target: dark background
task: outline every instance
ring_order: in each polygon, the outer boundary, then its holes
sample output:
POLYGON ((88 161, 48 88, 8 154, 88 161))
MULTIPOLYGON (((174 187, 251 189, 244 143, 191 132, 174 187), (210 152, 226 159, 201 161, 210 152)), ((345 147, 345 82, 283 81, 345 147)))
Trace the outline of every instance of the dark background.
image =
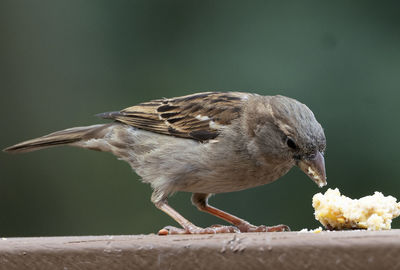
MULTIPOLYGON (((2 1, 0 5, 0 86, 1 148, 60 129, 104 122, 92 116, 97 113, 120 109, 155 98, 176 96, 203 91, 247 91, 266 95, 281 94, 295 98, 309 106, 325 129, 328 145, 326 156, 328 187, 338 187, 348 197, 361 197, 377 191, 400 198, 399 145, 400 129, 399 124, 400 18, 398 1, 275 1, 38 1, 2 1)), ((0 237, 21 236, 120 234, 152 233, 166 225, 176 225, 169 217, 154 207, 150 202, 151 188, 140 181, 128 165, 109 154, 67 147, 60 147, 22 155, 0 154, 0 237)), ((217 195, 210 202, 256 224, 288 224, 295 230, 318 227, 319 223, 314 220, 311 202, 313 194, 322 191, 297 168, 293 168, 287 175, 272 184, 240 192, 217 195)), ((186 217, 202 227, 222 221, 198 211, 190 204, 190 194, 180 193, 170 199, 170 203, 186 217)), ((400 222, 395 220, 393 227, 400 228, 400 222)))

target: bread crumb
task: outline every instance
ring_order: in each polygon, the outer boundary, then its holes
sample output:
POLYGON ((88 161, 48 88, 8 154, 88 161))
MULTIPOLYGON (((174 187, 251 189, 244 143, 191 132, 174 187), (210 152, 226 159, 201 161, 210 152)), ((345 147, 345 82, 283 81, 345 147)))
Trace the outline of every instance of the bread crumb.
POLYGON ((392 196, 385 196, 380 192, 375 192, 374 195, 366 196, 359 199, 352 199, 340 194, 339 188, 333 189, 335 190, 329 189, 324 194, 320 193, 313 195, 313 206, 315 210, 314 214, 316 219, 326 228, 331 230, 354 229, 381 230, 386 230, 391 229, 391 225, 392 219, 400 215, 400 203, 397 203, 397 199, 392 196))
POLYGON ((323 231, 322 227, 319 227, 313 230, 309 230, 306 228, 303 229, 298 232, 301 233, 319 233, 323 231))
POLYGON ((308 175, 309 175, 317 182, 319 187, 322 188, 323 186, 327 185, 326 181, 322 180, 316 171, 314 171, 309 165, 308 170, 308 175))

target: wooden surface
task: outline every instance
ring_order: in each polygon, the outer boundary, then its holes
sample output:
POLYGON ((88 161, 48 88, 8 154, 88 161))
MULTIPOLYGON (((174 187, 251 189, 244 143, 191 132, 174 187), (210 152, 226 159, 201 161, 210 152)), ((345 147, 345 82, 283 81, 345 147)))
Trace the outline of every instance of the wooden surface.
POLYGON ((258 233, 236 234, 168 236, 147 235, 121 236, 50 237, 36 238, 0 238, 0 269, 108 269, 262 269, 400 269, 400 230, 374 232, 368 231, 354 231, 307 233, 292 232, 278 233, 258 233))

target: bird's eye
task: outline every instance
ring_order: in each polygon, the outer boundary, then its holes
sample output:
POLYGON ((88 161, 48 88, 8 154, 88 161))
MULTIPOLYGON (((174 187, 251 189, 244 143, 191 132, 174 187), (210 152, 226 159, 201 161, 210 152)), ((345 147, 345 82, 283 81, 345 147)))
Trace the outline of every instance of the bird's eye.
POLYGON ((287 138, 286 142, 288 146, 289 147, 293 149, 297 149, 297 145, 295 143, 291 138, 287 138))

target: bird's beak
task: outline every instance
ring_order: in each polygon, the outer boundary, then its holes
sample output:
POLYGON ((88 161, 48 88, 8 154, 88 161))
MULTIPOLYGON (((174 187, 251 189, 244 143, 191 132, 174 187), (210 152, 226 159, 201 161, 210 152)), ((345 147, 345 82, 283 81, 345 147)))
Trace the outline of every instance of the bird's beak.
POLYGON ((305 158, 297 161, 297 166, 306 174, 320 187, 327 185, 326 179, 325 164, 324 158, 322 154, 318 151, 317 152, 314 158, 305 158))

